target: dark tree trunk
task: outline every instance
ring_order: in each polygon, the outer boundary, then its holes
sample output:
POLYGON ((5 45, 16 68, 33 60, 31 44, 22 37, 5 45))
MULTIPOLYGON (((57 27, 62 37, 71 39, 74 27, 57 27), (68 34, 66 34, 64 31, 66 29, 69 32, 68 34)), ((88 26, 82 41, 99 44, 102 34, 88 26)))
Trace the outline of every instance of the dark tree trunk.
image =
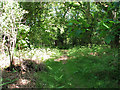
POLYGON ((115 35, 115 39, 114 44, 115 42, 115 47, 118 48, 119 46, 119 35, 115 35))
POLYGON ((55 40, 55 46, 57 46, 57 40, 55 40))
POLYGON ((12 71, 14 67, 14 63, 13 56, 12 54, 11 56, 10 45, 6 46, 8 47, 9 56, 10 62, 10 71, 12 71))

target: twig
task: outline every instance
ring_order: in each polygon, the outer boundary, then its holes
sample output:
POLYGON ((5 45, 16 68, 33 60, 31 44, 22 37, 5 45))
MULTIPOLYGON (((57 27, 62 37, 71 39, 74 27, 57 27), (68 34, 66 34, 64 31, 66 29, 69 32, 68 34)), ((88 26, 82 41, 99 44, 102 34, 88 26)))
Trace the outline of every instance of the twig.
POLYGON ((18 80, 19 79, 16 79, 12 80, 12 81, 1 84, 0 85, 1 86, 12 83, 18 80))

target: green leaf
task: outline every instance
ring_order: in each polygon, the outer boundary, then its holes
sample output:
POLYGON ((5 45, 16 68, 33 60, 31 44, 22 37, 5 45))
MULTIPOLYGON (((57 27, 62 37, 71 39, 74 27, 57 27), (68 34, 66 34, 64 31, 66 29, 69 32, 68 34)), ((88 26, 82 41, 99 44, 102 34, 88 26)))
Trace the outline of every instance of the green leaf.
POLYGON ((103 24, 104 26, 109 29, 109 28, 104 22, 103 24))
POLYGON ((112 40, 113 39, 109 36, 108 35, 105 39, 105 41, 107 44, 111 44, 110 43, 112 40))
POLYGON ((82 32, 82 30, 76 30, 76 35, 80 35, 82 32))
POLYGON ((72 23, 67 24, 70 25, 70 26, 74 24, 72 23))

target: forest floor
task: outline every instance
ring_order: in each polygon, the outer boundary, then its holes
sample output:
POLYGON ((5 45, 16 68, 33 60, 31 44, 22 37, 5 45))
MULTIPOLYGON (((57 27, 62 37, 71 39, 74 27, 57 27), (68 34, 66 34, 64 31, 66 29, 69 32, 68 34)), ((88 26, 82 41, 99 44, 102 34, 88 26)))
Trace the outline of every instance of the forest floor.
POLYGON ((34 88, 35 86, 35 78, 33 76, 34 72, 26 72, 22 73, 22 76, 21 73, 17 72, 8 72, 4 71, 2 75, 3 81, 3 83, 7 84, 2 86, 4 87, 2 88, 34 88))
POLYGON ((36 72, 34 70, 28 71, 30 70, 29 69, 27 66, 26 70, 27 68, 28 70, 24 71, 20 71, 21 70, 18 68, 16 70, 12 71, 10 71, 6 70, 2 71, 2 75, 3 81, 2 83, 6 84, 2 86, 4 87, 2 88, 34 88, 35 86, 35 81, 36 81, 34 77, 33 78, 33 74, 36 72), (18 70, 19 70, 18 72, 17 70, 18 70))
MULTIPOLYGON (((35 51, 33 56, 43 56, 43 58, 39 57, 38 59, 34 60, 30 58, 31 59, 26 59, 20 60, 17 58, 15 58, 15 66, 13 71, 10 71, 8 65, 6 69, 2 69, 2 87, 5 88, 82 88, 80 87, 85 88, 103 88, 107 87, 108 88, 112 88, 119 87, 118 84, 119 74, 117 68, 118 63, 117 58, 118 53, 116 49, 115 50, 104 47, 97 46, 99 47, 97 47, 90 48, 86 47, 80 47, 82 48, 77 47, 67 50, 59 50, 55 49, 44 51, 44 49, 42 53, 38 50, 33 50, 35 51), (47 61, 43 61, 39 62, 39 58, 44 60, 44 56, 46 60, 47 61), (48 58, 49 56, 48 57, 49 54, 54 56, 52 58, 48 58), (37 52, 36 54, 36 51, 39 51, 39 53, 37 52)), ((1 67, 6 65, 10 62, 4 61, 2 61, 1 67)))
MULTIPOLYGON (((36 82, 36 77, 33 76, 35 72, 36 72, 38 71, 42 71, 41 69, 45 69, 43 68, 44 66, 44 65, 39 63, 40 65, 38 66, 41 66, 36 68, 40 68, 40 70, 38 70, 36 71, 35 68, 35 64, 38 64, 36 60, 36 63, 34 60, 28 59, 30 60, 22 60, 21 64, 22 63, 26 62, 25 63, 26 67, 25 69, 27 70, 20 71, 20 67, 18 68, 19 67, 14 68, 17 70, 11 71, 7 70, 9 69, 3 70, 2 71, 2 76, 3 82, 2 80, 3 85, 2 88, 34 88, 36 87, 36 83, 35 80, 36 82), (31 63, 32 63, 32 66, 29 67, 28 64, 31 63), (33 64, 34 62, 34 66, 33 64)), ((60 51, 64 54, 63 55, 56 59, 53 60, 56 62, 60 62, 61 60, 64 65, 67 61, 68 57, 66 54, 67 54, 67 50, 62 50, 60 51)), ((15 65, 19 64, 19 63, 18 59, 13 60, 16 62, 15 65)), ((9 62, 5 62, 3 63, 7 63, 9 62)))

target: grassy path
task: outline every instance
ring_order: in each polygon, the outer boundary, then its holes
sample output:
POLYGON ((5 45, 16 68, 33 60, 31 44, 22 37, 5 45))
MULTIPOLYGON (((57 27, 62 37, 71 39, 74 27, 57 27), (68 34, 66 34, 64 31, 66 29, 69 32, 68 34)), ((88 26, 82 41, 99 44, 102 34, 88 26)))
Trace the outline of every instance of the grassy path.
POLYGON ((115 57, 111 56, 112 55, 107 53, 104 55, 101 53, 105 51, 99 51, 97 55, 92 55, 88 53, 91 53, 91 49, 89 52, 88 50, 90 49, 86 48, 80 49, 76 48, 78 49, 72 49, 65 52, 63 49, 62 53, 63 51, 63 55, 58 58, 54 60, 50 60, 45 62, 48 68, 49 68, 47 72, 43 72, 37 73, 35 75, 38 79, 36 83, 37 87, 46 88, 106 88, 104 87, 111 88, 118 87, 117 80, 117 78, 116 78, 118 74, 113 71, 116 70, 116 67, 112 67, 109 63, 110 62, 114 59, 116 59, 115 57), (62 62, 66 61, 65 62, 65 63, 62 62))

